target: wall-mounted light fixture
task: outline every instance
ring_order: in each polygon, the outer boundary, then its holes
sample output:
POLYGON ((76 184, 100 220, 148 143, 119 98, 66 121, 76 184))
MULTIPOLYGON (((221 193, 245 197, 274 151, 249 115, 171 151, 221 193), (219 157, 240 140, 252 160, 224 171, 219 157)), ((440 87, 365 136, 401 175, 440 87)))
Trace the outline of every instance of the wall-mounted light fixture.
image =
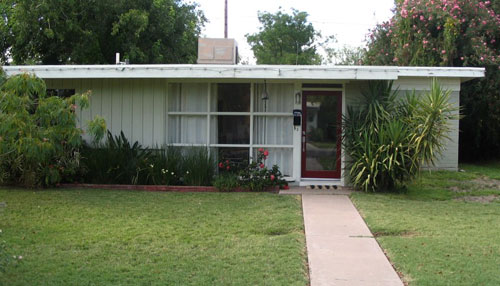
POLYGON ((295 102, 296 104, 300 104, 301 102, 302 96, 301 92, 296 92, 295 97, 295 102))
POLYGON ((265 79, 264 82, 264 89, 262 93, 261 98, 263 100, 268 100, 269 98, 269 96, 267 90, 267 84, 265 79))

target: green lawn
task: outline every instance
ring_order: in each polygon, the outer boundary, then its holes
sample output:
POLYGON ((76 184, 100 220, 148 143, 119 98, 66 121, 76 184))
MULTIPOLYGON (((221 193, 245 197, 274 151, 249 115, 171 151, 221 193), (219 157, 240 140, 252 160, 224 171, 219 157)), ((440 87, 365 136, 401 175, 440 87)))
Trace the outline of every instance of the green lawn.
POLYGON ((199 194, 157 193, 126 191, 82 190, 49 190, 37 191, 0 189, 0 202, 6 202, 7 206, 0 214, 0 228, 12 254, 24 256, 20 264, 10 264, 5 273, 0 273, 0 285, 235 285, 308 285, 301 205, 299 197, 257 193, 203 193, 199 194))
POLYGON ((412 184, 404 194, 371 194, 357 193, 352 196, 353 201, 398 271, 402 272, 409 285, 500 285, 500 182, 492 179, 500 179, 500 163, 493 163, 479 166, 463 165, 464 172, 424 172, 421 179, 412 184))

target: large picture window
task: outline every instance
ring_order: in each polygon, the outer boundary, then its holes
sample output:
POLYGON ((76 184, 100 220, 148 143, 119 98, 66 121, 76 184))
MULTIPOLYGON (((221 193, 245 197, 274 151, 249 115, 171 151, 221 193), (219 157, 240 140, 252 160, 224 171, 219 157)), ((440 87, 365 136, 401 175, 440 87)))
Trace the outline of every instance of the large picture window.
POLYGON ((168 88, 167 113, 168 142, 175 146, 208 146, 212 152, 216 152, 219 160, 226 159, 236 161, 251 161, 254 157, 258 148, 268 148, 271 154, 265 164, 271 167, 275 164, 279 165, 284 175, 292 176, 292 135, 293 131, 292 116, 294 97, 294 85, 289 83, 281 83, 267 84, 268 100, 264 101, 260 95, 264 88, 264 84, 258 83, 170 83, 168 88))

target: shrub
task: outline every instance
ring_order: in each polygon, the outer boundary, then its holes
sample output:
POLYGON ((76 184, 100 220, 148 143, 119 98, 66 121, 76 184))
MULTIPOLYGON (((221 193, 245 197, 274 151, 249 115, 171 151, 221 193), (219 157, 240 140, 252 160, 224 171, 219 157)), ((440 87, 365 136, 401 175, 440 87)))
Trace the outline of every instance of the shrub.
POLYGON ((122 132, 118 136, 113 136, 108 130, 106 140, 102 143, 92 146, 85 146, 83 152, 84 162, 86 173, 84 180, 90 183, 123 184, 134 184, 143 183, 151 151, 143 149, 141 145, 137 142, 131 144, 122 132))
POLYGON ((208 152, 207 148, 203 147, 190 147, 185 150, 183 157, 182 164, 182 171, 184 178, 183 182, 185 185, 200 186, 206 186, 211 185, 215 174, 215 169, 216 161, 213 155, 208 152))
POLYGON ((215 159, 209 154, 207 149, 202 147, 192 147, 184 148, 164 145, 160 148, 151 149, 144 147, 137 142, 131 144, 122 132, 117 136, 113 136, 108 130, 106 142, 92 145, 87 145, 83 152, 83 162, 87 172, 83 180, 90 183, 119 184, 142 184, 165 185, 193 185, 198 186, 211 185, 215 171, 215 159))
POLYGON ((240 186, 239 176, 233 173, 223 173, 216 177, 213 184, 216 189, 222 192, 226 192, 233 191, 240 186))
POLYGON ((251 191, 264 191, 270 187, 281 187, 286 185, 286 182, 283 178, 283 176, 279 170, 279 166, 275 165, 269 170, 264 164, 270 151, 260 148, 258 151, 256 160, 252 161, 247 167, 240 172, 240 183, 243 188, 247 188, 251 191))
POLYGON ((169 146, 163 146, 161 149, 153 151, 152 155, 149 160, 147 184, 177 185, 206 186, 212 185, 212 181, 215 173, 215 160, 205 147, 192 147, 184 148, 169 146))
POLYGON ((397 99, 398 92, 392 90, 392 83, 382 81, 370 83, 368 91, 363 93, 364 103, 358 108, 349 107, 347 114, 343 120, 344 129, 343 142, 345 149, 350 160, 348 166, 351 179, 353 185, 366 191, 390 190, 400 186, 403 186, 417 175, 423 164, 433 165, 437 156, 441 153, 444 147, 443 141, 451 129, 449 125, 449 120, 458 117, 453 114, 458 110, 449 103, 449 91, 443 91, 436 80, 432 80, 431 91, 417 97, 415 92, 408 94, 401 100, 397 99))
MULTIPOLYGON (((46 96, 46 86, 43 80, 29 74, 21 74, 6 79, 0 87, 0 184, 8 184, 21 185, 27 187, 37 187, 54 185, 62 181, 71 181, 80 170, 80 154, 79 149, 82 143, 82 130, 76 127, 77 119, 75 112, 76 108, 88 108, 88 94, 74 95, 68 98, 62 98, 55 96, 46 96)), ((97 129, 90 131, 91 135, 98 135, 97 129)))

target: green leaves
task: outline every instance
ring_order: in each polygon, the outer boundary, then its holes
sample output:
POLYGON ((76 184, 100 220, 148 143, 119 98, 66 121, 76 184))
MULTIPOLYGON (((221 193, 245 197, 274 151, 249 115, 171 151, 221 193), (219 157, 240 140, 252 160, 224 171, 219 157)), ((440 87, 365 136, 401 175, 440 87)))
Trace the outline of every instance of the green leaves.
POLYGON ((458 108, 449 102, 451 92, 442 90, 438 83, 434 78, 429 92, 419 95, 414 92, 408 94, 401 100, 397 100, 397 91, 392 91, 392 83, 384 82, 372 82, 364 93, 364 101, 359 108, 348 107, 347 116, 343 118, 344 133, 343 140, 345 149, 350 160, 349 173, 355 186, 366 191, 390 190, 404 185, 417 175, 422 165, 426 164, 432 165, 445 146, 444 142, 448 137, 451 127, 449 121, 453 119, 458 119, 458 108))
POLYGON ((314 28, 312 24, 307 21, 308 13, 292 9, 292 15, 285 13, 280 10, 275 13, 263 12, 259 12, 258 17, 262 26, 259 32, 251 35, 246 35, 247 41, 251 47, 258 64, 269 64, 312 65, 321 63, 321 57, 317 52, 314 43, 320 35, 314 28))
POLYGON ((196 57, 197 39, 206 20, 201 11, 197 9, 197 5, 174 0, 142 0, 124 1, 106 0, 87 2, 89 1, 29 0, 6 0, 0 4, 0 63, 6 63, 10 54, 15 64, 112 64, 115 60, 115 53, 119 52, 132 63, 195 63, 196 57))
POLYGON ((53 185, 65 180, 73 180, 73 176, 80 171, 79 160, 79 148, 82 143, 81 130, 76 127, 77 119, 75 111, 79 103, 83 109, 88 106, 88 94, 76 95, 66 99, 54 96, 46 96, 46 86, 43 80, 28 74, 22 74, 8 78, 0 87, 0 184, 11 184, 29 187, 36 187, 53 185))

